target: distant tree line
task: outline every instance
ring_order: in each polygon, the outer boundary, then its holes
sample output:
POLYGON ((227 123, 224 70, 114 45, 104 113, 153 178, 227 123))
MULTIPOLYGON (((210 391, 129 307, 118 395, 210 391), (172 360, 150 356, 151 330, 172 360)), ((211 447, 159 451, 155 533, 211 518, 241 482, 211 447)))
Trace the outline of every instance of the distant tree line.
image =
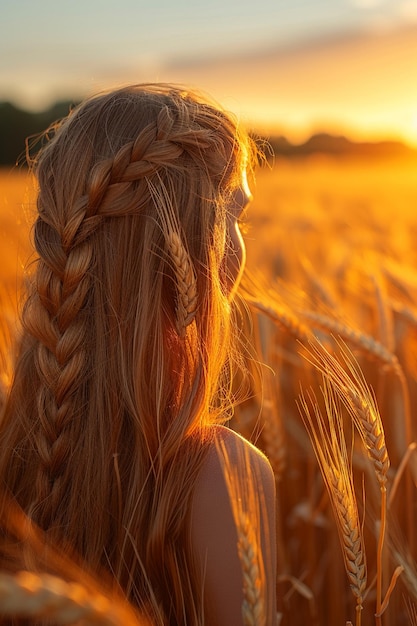
POLYGON ((404 157, 417 156, 417 151, 400 141, 389 140, 373 142, 359 142, 353 141, 344 136, 336 136, 325 133, 318 133, 311 136, 308 140, 301 144, 294 144, 290 142, 283 136, 270 138, 269 142, 275 155, 289 158, 307 156, 319 153, 336 157, 350 156, 355 157, 374 158, 390 156, 393 157, 404 157))
POLYGON ((29 112, 21 109, 9 102, 0 102, 0 166, 19 164, 25 164, 26 141, 33 145, 33 149, 36 153, 36 145, 39 145, 39 136, 44 131, 55 121, 67 115, 71 107, 75 103, 68 101, 63 102, 58 102, 48 109, 39 113, 29 112))
MULTIPOLYGON (((37 113, 29 112, 21 109, 9 102, 0 102, 0 166, 23 165, 25 161, 26 140, 31 147, 31 154, 35 153, 41 144, 40 136, 51 124, 67 115, 69 111, 76 103, 68 100, 56 103, 47 110, 37 113)), ((268 137, 268 142, 275 157, 301 157, 319 153, 337 156, 361 156, 371 158, 389 156, 416 156, 417 152, 400 142, 394 141, 371 142, 361 143, 354 142, 343 136, 335 136, 324 133, 314 135, 302 144, 294 144, 290 142, 283 136, 268 137)), ((261 144, 265 142, 265 138, 260 137, 261 144)))

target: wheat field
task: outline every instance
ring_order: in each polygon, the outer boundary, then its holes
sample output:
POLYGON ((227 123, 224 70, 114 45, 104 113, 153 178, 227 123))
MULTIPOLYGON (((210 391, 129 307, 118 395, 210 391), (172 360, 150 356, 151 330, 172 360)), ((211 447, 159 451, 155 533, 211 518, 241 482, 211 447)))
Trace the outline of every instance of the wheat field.
MULTIPOLYGON (((344 626, 348 624, 398 626, 417 623, 417 456, 415 415, 417 408, 417 161, 340 159, 317 156, 304 159, 280 160, 258 172, 246 235, 249 274, 241 290, 250 306, 243 315, 247 330, 260 352, 262 365, 252 371, 249 398, 236 409, 231 425, 253 441, 269 456, 277 479, 277 538, 278 554, 277 609, 280 626, 344 626)), ((4 315, 12 322, 25 265, 30 258, 29 226, 34 200, 34 187, 23 172, 10 170, 0 173, 0 275, 4 315)))

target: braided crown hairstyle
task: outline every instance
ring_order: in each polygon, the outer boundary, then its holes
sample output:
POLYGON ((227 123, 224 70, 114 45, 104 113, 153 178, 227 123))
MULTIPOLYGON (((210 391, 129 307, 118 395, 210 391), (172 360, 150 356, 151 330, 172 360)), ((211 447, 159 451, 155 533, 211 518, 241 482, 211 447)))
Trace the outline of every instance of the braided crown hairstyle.
POLYGON ((199 624, 200 594, 188 544, 187 517, 193 484, 204 455, 202 432, 222 415, 222 407, 216 395, 230 346, 230 306, 225 279, 227 247, 226 224, 228 200, 241 181, 242 167, 250 155, 251 143, 230 116, 200 96, 170 85, 139 85, 96 96, 83 103, 49 131, 51 136, 33 163, 39 186, 34 242, 38 257, 31 290, 23 312, 24 335, 14 381, 0 431, 3 454, 0 463, 1 476, 27 514, 55 540, 69 543, 93 570, 109 569, 131 600, 141 606, 156 605, 169 623, 199 624))

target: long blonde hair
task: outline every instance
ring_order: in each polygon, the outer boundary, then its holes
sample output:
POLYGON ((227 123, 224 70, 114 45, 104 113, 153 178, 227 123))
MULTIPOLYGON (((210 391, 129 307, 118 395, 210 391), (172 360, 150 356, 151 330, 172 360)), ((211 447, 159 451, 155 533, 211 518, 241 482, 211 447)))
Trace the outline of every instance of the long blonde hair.
POLYGON ((39 186, 34 241, 38 257, 31 287, 22 315, 24 332, 14 378, 0 426, 0 476, 21 507, 58 544, 71 546, 93 572, 109 571, 131 601, 163 623, 202 624, 201 579, 197 576, 188 537, 187 522, 193 486, 207 447, 209 425, 224 418, 227 381, 231 340, 230 305, 227 290, 227 210, 229 197, 240 184, 242 169, 252 151, 251 142, 232 117, 200 96, 170 85, 139 85, 95 96, 72 111, 66 120, 49 130, 49 139, 33 163, 39 186))

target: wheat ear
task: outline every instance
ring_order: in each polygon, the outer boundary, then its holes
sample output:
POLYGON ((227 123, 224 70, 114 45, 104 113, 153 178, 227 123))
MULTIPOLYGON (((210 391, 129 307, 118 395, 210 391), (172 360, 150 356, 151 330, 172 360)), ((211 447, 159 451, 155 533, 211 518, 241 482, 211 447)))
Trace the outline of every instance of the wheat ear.
MULTIPOLYGON (((244 626, 266 626, 265 585, 265 572, 261 549, 259 532, 261 516, 259 500, 263 495, 254 491, 254 486, 251 481, 243 482, 242 476, 238 474, 236 466, 232 463, 223 441, 219 440, 216 444, 223 466, 223 472, 232 507, 232 511, 238 538, 237 542, 238 554, 242 569, 243 577, 243 593, 242 614, 244 626)), ((248 473, 252 471, 247 450, 245 450, 242 460, 246 465, 248 473)))
POLYGON ((184 337, 186 327, 192 322, 195 316, 197 307, 197 288, 195 275, 190 258, 180 238, 177 233, 171 232, 167 238, 167 242, 175 273, 177 290, 177 302, 176 306, 177 324, 177 329, 180 336, 184 337))
POLYGON ((250 306, 259 312, 265 315, 274 322, 303 344, 308 343, 312 335, 310 330, 288 309, 275 303, 270 302, 266 303, 251 297, 245 294, 245 299, 250 306))
POLYGON ((310 321, 313 327, 319 328, 339 337, 345 341, 348 342, 375 359, 392 368, 397 369, 399 365, 396 355, 389 351, 383 344, 376 340, 371 336, 350 327, 337 320, 322 314, 313 311, 303 310, 299 312, 301 316, 310 321))
POLYGON ((354 489, 352 471, 343 430, 341 411, 327 377, 323 375, 323 384, 322 389, 326 410, 326 418, 322 414, 314 395, 309 397, 314 407, 315 420, 311 415, 309 407, 304 396, 300 397, 300 411, 311 440, 331 501, 337 525, 347 576, 353 593, 356 599, 356 626, 360 626, 363 597, 367 581, 365 548, 354 489))
POLYGON ((348 410, 354 423, 358 430, 369 457, 373 464, 380 489, 381 500, 380 505, 380 522, 377 551, 376 602, 376 609, 375 618, 377 626, 381 626, 381 616, 386 607, 382 597, 383 553, 386 529, 387 497, 386 481, 390 462, 386 446, 382 420, 373 395, 356 360, 351 352, 344 346, 340 344, 340 353, 344 368, 334 356, 318 344, 312 346, 311 361, 324 375, 332 384, 337 394, 348 410))
POLYGON ((93 595, 78 583, 69 583, 59 578, 46 574, 35 574, 27 571, 23 571, 13 575, 5 573, 0 573, 0 593, 1 611, 2 615, 27 617, 37 619, 48 618, 59 624, 74 624, 82 620, 86 624, 95 624, 105 626, 146 626, 147 622, 137 619, 131 610, 124 606, 120 607, 107 597, 97 594, 93 595))
POLYGON ((256 626, 264 623, 264 604, 262 594, 262 579, 259 567, 259 560, 257 554, 257 544, 253 530, 253 523, 248 514, 241 511, 237 519, 238 547, 238 552, 243 572, 243 590, 244 598, 242 608, 242 613, 245 626, 256 626))
POLYGON ((353 388, 345 388, 348 400, 351 405, 351 414, 364 442, 368 452, 369 457, 373 463, 375 472, 380 485, 384 485, 387 480, 387 473, 390 465, 389 458, 385 442, 385 438, 381 420, 379 413, 373 401, 372 397, 367 397, 360 394, 353 388))
POLYGON ((414 326, 417 326, 417 313, 415 309, 411 307, 407 306, 402 302, 397 300, 390 300, 389 303, 393 311, 398 315, 414 326))
POLYGON ((359 366, 353 355, 347 348, 340 344, 340 354, 343 365, 319 343, 311 344, 311 362, 330 380, 339 396, 349 412, 361 437, 369 457, 373 464, 378 481, 380 485, 385 485, 387 480, 387 474, 390 464, 381 417, 372 392, 369 387, 359 366))

